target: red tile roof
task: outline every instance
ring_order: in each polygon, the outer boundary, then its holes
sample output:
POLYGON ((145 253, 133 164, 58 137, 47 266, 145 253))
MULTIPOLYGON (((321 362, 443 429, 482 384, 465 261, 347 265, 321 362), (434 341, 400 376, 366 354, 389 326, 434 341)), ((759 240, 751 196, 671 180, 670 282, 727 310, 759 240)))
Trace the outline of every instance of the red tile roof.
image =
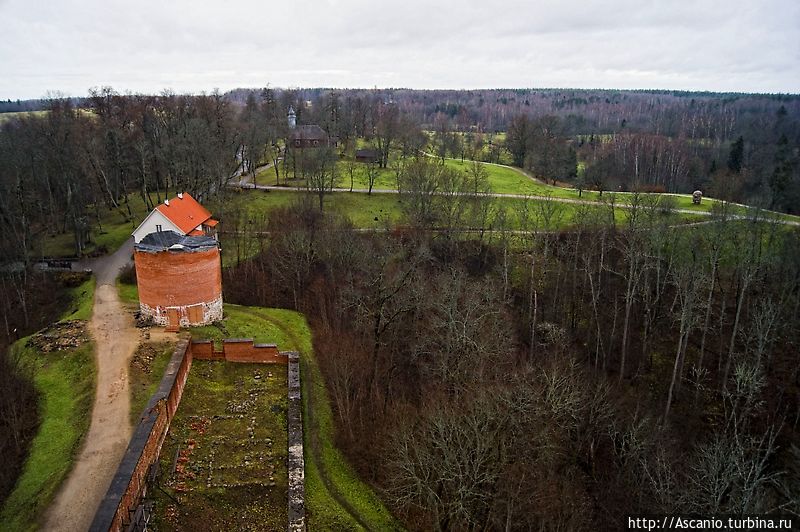
POLYGON ((179 197, 169 199, 169 204, 163 203, 158 205, 157 209, 180 229, 185 234, 189 234, 197 227, 210 219, 211 213, 201 205, 188 193, 184 193, 179 197))

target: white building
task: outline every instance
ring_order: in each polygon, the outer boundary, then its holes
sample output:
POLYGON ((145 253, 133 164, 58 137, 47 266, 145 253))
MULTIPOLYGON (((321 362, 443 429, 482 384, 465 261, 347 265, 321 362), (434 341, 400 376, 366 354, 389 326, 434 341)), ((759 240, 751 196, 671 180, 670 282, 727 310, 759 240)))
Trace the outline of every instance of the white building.
POLYGON ((211 217, 211 213, 201 205, 188 193, 179 193, 176 198, 166 200, 150 212, 132 234, 135 243, 139 243, 144 237, 151 233, 165 231, 174 231, 182 235, 194 236, 205 235, 217 238, 216 226, 220 223, 211 217))

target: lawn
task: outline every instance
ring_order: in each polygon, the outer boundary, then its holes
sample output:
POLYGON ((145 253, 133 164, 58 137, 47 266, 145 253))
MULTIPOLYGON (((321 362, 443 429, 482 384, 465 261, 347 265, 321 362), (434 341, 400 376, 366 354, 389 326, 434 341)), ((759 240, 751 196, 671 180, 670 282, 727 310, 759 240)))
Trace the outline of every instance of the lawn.
POLYGON ((358 520, 375 530, 393 530, 398 528, 396 522, 372 489, 360 480, 339 450, 335 447, 333 417, 321 374, 314 358, 310 331, 302 314, 288 310, 226 305, 222 328, 213 326, 192 328, 193 338, 220 340, 225 337, 253 337, 258 341, 276 343, 280 350, 295 350, 301 354, 303 391, 306 509, 309 530, 361 530, 358 520))
MULTIPOLYGON (((132 232, 149 212, 140 194, 136 193, 130 193, 128 199, 132 216, 128 217, 127 208, 124 203, 117 209, 109 208, 104 205, 99 207, 99 217, 92 206, 87 207, 88 218, 92 225, 89 243, 84 251, 85 255, 109 253, 117 249, 130 237, 132 232)), ((74 236, 71 231, 60 234, 42 236, 40 254, 46 257, 70 257, 75 256, 74 236)), ((155 194, 149 196, 157 204, 155 194)))
MULTIPOLYGON (((580 192, 576 189, 552 185, 533 179, 520 169, 509 166, 481 163, 485 168, 492 193, 531 196, 539 196, 563 199, 597 202, 606 201, 613 194, 618 205, 627 205, 630 201, 631 193, 606 191, 602 194, 592 190, 584 190, 580 192)), ((658 194, 659 199, 671 201, 676 209, 699 212, 710 212, 713 205, 720 202, 714 198, 704 198, 699 206, 694 204, 690 194, 658 194)), ((394 171, 389 169, 378 169, 378 176, 373 189, 396 190, 397 184, 394 171)), ((358 163, 356 169, 352 188, 361 190, 369 188, 365 164, 358 163)), ((350 189, 350 180, 344 160, 336 164, 339 176, 335 186, 350 189)), ((468 173, 472 162, 453 159, 445 159, 445 164, 450 168, 468 173)), ((732 214, 745 215, 752 213, 752 209, 745 206, 731 204, 729 208, 732 214)), ((299 179, 288 179, 286 186, 305 187, 305 180, 299 179)), ((779 220, 792 221, 800 221, 800 217, 776 213, 779 220)), ((260 184, 274 184, 274 173, 271 180, 264 181, 260 184)), ((357 207, 351 212, 358 213, 357 207)))
MULTIPOLYGON (((20 339, 12 348, 21 356, 24 364, 31 370, 39 397, 39 410, 40 424, 18 482, 0 512, 0 530, 33 530, 37 527, 61 483, 67 476, 89 426, 91 409, 93 401, 96 375, 93 344, 86 335, 76 347, 43 353, 36 345, 36 335, 20 339)), ((94 278, 73 289, 75 303, 63 318, 76 321, 78 326, 90 316, 94 290, 94 278)))
MULTIPOLYGON (((338 212, 350 219, 355 227, 379 229, 402 225, 402 200, 399 194, 377 193, 376 194, 337 192, 325 196, 325 209, 338 212)), ((244 190, 233 197, 226 209, 244 213, 247 221, 256 223, 275 208, 287 206, 296 201, 300 201, 305 192, 291 191, 278 191, 244 190)), ((580 205, 555 201, 549 203, 545 200, 508 197, 495 198, 497 207, 506 209, 510 219, 510 228, 521 229, 518 215, 526 206, 530 212, 538 214, 546 206, 551 206, 558 212, 556 228, 565 228, 575 223, 574 216, 580 205)), ((676 223, 683 221, 695 221, 705 219, 697 215, 672 215, 676 223)), ((617 208, 615 212, 616 221, 620 222, 625 219, 625 209, 617 208)), ((600 209, 602 205, 589 207, 600 209)), ((311 199, 316 201, 316 196, 311 199)))

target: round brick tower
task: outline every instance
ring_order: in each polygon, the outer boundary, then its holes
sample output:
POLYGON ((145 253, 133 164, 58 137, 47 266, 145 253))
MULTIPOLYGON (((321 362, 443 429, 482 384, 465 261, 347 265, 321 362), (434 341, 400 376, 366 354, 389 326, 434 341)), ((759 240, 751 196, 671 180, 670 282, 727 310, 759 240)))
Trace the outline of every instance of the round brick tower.
POLYGON ((223 314, 220 253, 217 241, 209 236, 183 236, 171 230, 148 234, 134 248, 134 254, 141 313, 152 318, 156 324, 171 327, 208 324, 221 319, 223 314))

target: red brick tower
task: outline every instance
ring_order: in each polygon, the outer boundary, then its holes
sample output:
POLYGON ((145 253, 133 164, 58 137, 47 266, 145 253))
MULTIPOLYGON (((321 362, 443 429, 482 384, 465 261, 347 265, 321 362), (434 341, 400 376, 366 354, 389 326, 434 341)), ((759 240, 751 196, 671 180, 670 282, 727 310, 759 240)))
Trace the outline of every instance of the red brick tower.
POLYGON ((149 234, 134 246, 134 254, 141 313, 152 318, 155 323, 175 329, 180 326, 208 324, 223 318, 220 250, 216 239, 206 236, 185 236, 172 231, 162 231, 149 234))

